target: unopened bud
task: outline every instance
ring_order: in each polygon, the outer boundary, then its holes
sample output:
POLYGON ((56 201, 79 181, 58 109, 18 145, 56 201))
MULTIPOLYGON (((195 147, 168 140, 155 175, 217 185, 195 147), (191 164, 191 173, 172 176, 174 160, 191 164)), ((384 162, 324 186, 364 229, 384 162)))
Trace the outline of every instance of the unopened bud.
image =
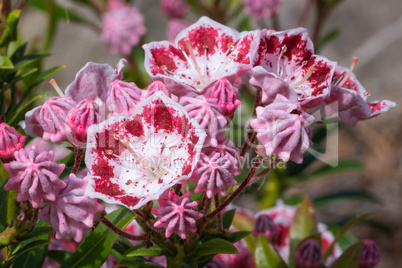
POLYGON ((361 268, 372 268, 381 261, 381 258, 379 249, 377 245, 374 241, 370 240, 365 240, 364 243, 364 247, 361 259, 358 267, 361 268))
POLYGON ((318 241, 314 239, 309 239, 305 241, 297 248, 297 249, 294 254, 295 259, 296 263, 296 268, 315 268, 320 266, 324 264, 322 253, 320 245, 318 241))
POLYGON ((268 238, 270 241, 275 242, 277 239, 279 235, 280 231, 279 227, 275 224, 273 220, 270 216, 266 214, 263 214, 258 216, 255 222, 254 230, 253 231, 253 235, 257 237, 257 236, 261 234, 268 238))

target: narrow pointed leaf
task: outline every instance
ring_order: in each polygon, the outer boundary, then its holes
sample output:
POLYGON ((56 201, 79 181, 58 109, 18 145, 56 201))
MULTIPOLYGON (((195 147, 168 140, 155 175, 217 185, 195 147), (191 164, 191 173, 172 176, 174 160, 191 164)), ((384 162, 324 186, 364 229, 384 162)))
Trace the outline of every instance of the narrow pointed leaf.
POLYGON ((154 257, 163 255, 163 251, 160 247, 156 246, 153 246, 149 248, 147 248, 144 246, 143 245, 139 245, 132 248, 125 253, 125 256, 128 257, 147 256, 152 256, 154 257))
POLYGON ((157 268, 163 268, 163 266, 153 262, 140 257, 132 257, 128 258, 125 258, 117 263, 116 267, 138 267, 157 268))
POLYGON ((362 242, 357 242, 357 243, 348 248, 331 266, 330 268, 358 268, 361 257, 364 247, 364 243, 362 242))
POLYGON ((48 250, 47 255, 49 257, 55 261, 60 264, 62 264, 68 260, 71 256, 73 253, 68 251, 56 250, 48 250))
POLYGON ((40 247, 45 246, 51 243, 50 241, 46 240, 36 240, 26 245, 21 247, 17 247, 14 252, 12 252, 8 259, 1 264, 1 267, 3 268, 10 267, 17 258, 30 251, 40 247))
POLYGON ((14 65, 13 64, 9 58, 5 56, 0 56, 0 69, 14 69, 14 65))
POLYGON ((282 259, 274 248, 273 245, 268 242, 265 236, 261 235, 259 235, 256 240, 255 243, 254 259, 256 268, 286 268, 288 267, 284 261, 282 259))
POLYGON ((200 245, 195 251, 194 255, 198 257, 209 255, 218 254, 237 254, 238 252, 237 248, 231 243, 223 239, 218 238, 214 238, 200 245))

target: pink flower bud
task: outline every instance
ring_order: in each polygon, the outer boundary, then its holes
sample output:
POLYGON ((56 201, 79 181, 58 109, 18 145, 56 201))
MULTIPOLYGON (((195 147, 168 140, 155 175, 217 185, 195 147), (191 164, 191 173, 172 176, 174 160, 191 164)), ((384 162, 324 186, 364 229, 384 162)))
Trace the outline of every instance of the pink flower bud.
POLYGON ((294 255, 296 262, 296 268, 314 268, 319 267, 324 264, 324 262, 320 245, 318 241, 314 239, 309 239, 305 241, 297 248, 297 249, 294 254, 294 255))
POLYGON ((3 163, 7 163, 15 159, 14 154, 14 152, 19 150, 23 147, 25 139, 25 136, 22 135, 16 131, 16 129, 10 126, 5 123, 0 123, 0 159, 3 163))
POLYGON ((171 17, 181 17, 186 14, 189 10, 190 9, 189 5, 186 4, 186 1, 180 0, 162 0, 161 3, 161 7, 164 13, 171 17))
POLYGON ((97 104, 93 100, 89 99, 84 99, 77 104, 69 113, 67 117, 67 123, 71 130, 73 137, 73 141, 70 141, 77 146, 80 143, 86 143, 87 139, 87 131, 88 127, 94 124, 98 124, 100 121, 99 108, 97 104))
POLYGON ((364 247, 362 256, 358 267, 361 268, 372 268, 381 261, 381 258, 379 249, 377 245, 374 241, 370 240, 364 240, 364 247))
POLYGON ((65 188, 61 189, 56 192, 56 198, 50 202, 47 203, 39 214, 39 218, 50 224, 55 230, 57 239, 62 239, 68 237, 73 238, 76 242, 80 242, 82 240, 84 232, 89 228, 93 227, 94 219, 97 214, 103 211, 104 207, 95 200, 89 197, 84 194, 87 183, 86 177, 82 179, 77 178, 74 174, 70 174, 70 175, 65 188))
POLYGON ((132 112, 136 104, 140 101, 142 92, 136 85, 135 83, 131 83, 119 80, 115 80, 109 87, 108 93, 108 97, 106 100, 107 109, 111 112, 109 116, 120 114, 131 115, 132 112))
POLYGON ((278 237, 280 233, 280 231, 279 227, 278 227, 270 216, 266 214, 260 214, 256 219, 254 228, 253 233, 254 236, 257 236, 261 234, 265 236, 272 241, 275 242, 278 237))
POLYGON ((234 113, 236 109, 241 103, 241 101, 239 97, 239 93, 237 88, 233 86, 226 78, 223 78, 218 81, 211 87, 208 99, 212 98, 217 100, 217 104, 221 109, 223 115, 233 120, 234 113))
POLYGON ((46 199, 52 201, 56 199, 55 191, 60 188, 64 188, 66 184, 58 178, 65 168, 65 164, 58 164, 53 161, 54 155, 54 151, 49 151, 39 152, 35 145, 29 150, 21 149, 15 153, 16 160, 6 164, 4 164, 4 167, 11 177, 5 185, 4 190, 13 190, 17 191, 17 201, 21 202, 28 200, 32 202, 32 205, 35 209, 41 205, 42 199, 46 199))
POLYGON ((153 81, 147 88, 147 89, 142 91, 141 101, 142 100, 143 100, 154 94, 156 92, 161 91, 167 96, 173 98, 170 96, 172 96, 171 92, 168 89, 163 82, 159 81, 153 81))
POLYGON ((173 192, 169 192, 163 195, 159 200, 159 204, 160 208, 155 211, 155 213, 158 217, 158 219, 153 226, 158 227, 162 227, 166 229, 166 238, 170 237, 172 233, 178 234, 181 238, 186 239, 186 231, 192 232, 196 232, 195 224, 198 219, 202 217, 202 214, 196 211, 198 205, 198 201, 190 202, 190 197, 191 193, 189 192, 180 197, 179 197, 173 192))

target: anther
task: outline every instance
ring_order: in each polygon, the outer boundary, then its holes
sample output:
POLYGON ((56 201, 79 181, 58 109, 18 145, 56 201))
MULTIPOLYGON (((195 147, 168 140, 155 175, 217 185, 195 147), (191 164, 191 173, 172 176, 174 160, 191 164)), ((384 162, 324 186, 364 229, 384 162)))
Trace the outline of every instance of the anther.
POLYGON ((120 138, 121 137, 117 134, 113 134, 114 139, 118 141, 120 138))
POLYGON ((371 93, 367 92, 364 92, 363 95, 366 96, 371 96, 371 93))
POLYGON ((64 97, 66 96, 64 94, 56 82, 55 79, 51 79, 49 82, 53 87, 58 94, 59 96, 64 97))
POLYGON ((113 154, 113 150, 109 149, 105 150, 105 153, 109 155, 112 155, 113 154))
POLYGON ((344 86, 343 85, 348 79, 352 73, 358 61, 358 58, 357 57, 353 57, 353 60, 351 66, 346 74, 342 80, 338 85, 340 87, 344 86))
POLYGON ((281 47, 281 50, 284 54, 287 50, 287 47, 288 46, 284 45, 281 47))
POLYGON ((159 67, 164 71, 168 69, 167 68, 166 65, 163 65, 159 67))

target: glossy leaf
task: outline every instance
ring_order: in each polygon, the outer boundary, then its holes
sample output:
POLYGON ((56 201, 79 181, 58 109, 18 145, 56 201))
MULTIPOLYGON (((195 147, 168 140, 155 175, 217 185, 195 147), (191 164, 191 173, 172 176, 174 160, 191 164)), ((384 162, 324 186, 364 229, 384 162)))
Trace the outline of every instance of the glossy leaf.
POLYGON ((1 265, 2 268, 10 267, 17 258, 30 251, 40 247, 45 246, 51 243, 50 241, 46 240, 36 240, 24 246, 18 246, 11 254, 8 259, 2 262, 1 265))
POLYGON ((237 232, 231 233, 230 235, 228 234, 224 239, 232 243, 237 243, 235 242, 239 241, 244 238, 249 236, 252 233, 249 231, 239 231, 237 232))
POLYGON ((68 251, 56 250, 48 250, 47 255, 49 257, 54 260, 60 264, 62 264, 68 260, 71 256, 73 253, 68 251))
POLYGON ((46 235, 51 233, 55 231, 54 230, 52 227, 48 226, 42 226, 38 224, 37 224, 33 230, 27 235, 23 236, 18 236, 15 238, 19 241, 24 241, 35 237, 40 236, 46 235))
POLYGON ((128 250, 125 254, 126 257, 148 256, 152 256, 154 257, 163 255, 163 251, 160 247, 156 246, 153 246, 149 248, 144 247, 146 246, 140 245, 138 246, 136 246, 128 250))
MULTIPOLYGON (((298 207, 295 213, 290 230, 290 252, 289 256, 293 256, 294 253, 297 247, 302 240, 310 236, 317 234, 317 221, 315 215, 314 209, 310 201, 306 196, 301 202, 298 207)), ((289 266, 294 268, 294 259, 291 257, 289 261, 289 266)))
POLYGON ((255 265, 256 268, 286 268, 288 267, 284 261, 282 259, 274 248, 273 245, 268 242, 265 236, 261 235, 259 235, 256 240, 255 243, 254 257, 255 265))
POLYGON ((237 210, 233 209, 230 209, 232 210, 226 211, 222 216, 222 221, 224 230, 225 229, 229 229, 229 228, 231 225, 234 218, 235 212, 237 210))
POLYGON ((7 115, 12 118, 7 118, 7 120, 8 124, 12 126, 16 126, 17 123, 25 119, 25 115, 28 111, 32 110, 34 106, 34 102, 43 97, 40 95, 36 95, 25 105, 23 106, 19 106, 21 107, 17 112, 7 115))
POLYGON ((195 250, 194 255, 198 257, 217 254, 237 254, 238 252, 237 248, 231 243, 223 239, 218 238, 214 238, 202 244, 195 250))
POLYGON ((125 258, 117 263, 116 267, 138 267, 157 268, 163 268, 163 266, 153 262, 140 257, 132 257, 128 258, 125 258))
POLYGON ((9 58, 5 56, 0 56, 0 69, 14 69, 14 65, 13 64, 9 58))
POLYGON ((0 190, 0 212, 1 210, 0 217, 0 232, 2 232, 7 226, 7 211, 8 207, 7 205, 8 195, 8 191, 4 190, 4 186, 6 182, 6 181, 1 185, 0 190))
POLYGON ((362 242, 357 242, 357 243, 348 248, 330 267, 331 268, 346 268, 344 267, 351 268, 358 268, 359 264, 363 251, 364 247, 364 243, 362 242))
MULTIPOLYGON (((91 230, 80 244, 76 251, 73 254, 61 267, 63 268, 84 267, 100 267, 107 259, 112 249, 113 243, 119 236, 107 228, 104 224, 100 223, 95 230, 91 230)), ((121 229, 124 229, 134 218, 134 214, 126 208, 122 208, 104 216, 116 226, 121 229)))
POLYGON ((323 256, 324 260, 325 260, 328 258, 332 251, 335 245, 344 233, 351 227, 357 223, 363 220, 369 216, 373 214, 374 213, 366 213, 352 219, 345 224, 337 233, 334 240, 326 251, 323 256))

